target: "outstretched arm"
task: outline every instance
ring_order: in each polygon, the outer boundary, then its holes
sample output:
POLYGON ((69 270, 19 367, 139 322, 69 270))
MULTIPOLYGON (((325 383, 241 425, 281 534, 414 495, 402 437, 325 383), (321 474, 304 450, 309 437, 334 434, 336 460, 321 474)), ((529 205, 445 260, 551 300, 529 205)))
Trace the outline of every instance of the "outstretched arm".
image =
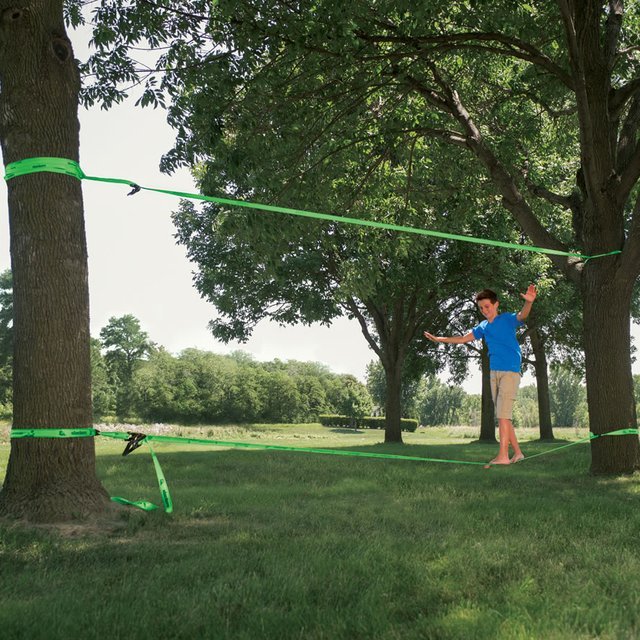
POLYGON ((440 343, 461 344, 467 343, 476 340, 472 332, 471 332, 463 336, 435 336, 427 332, 424 332, 425 337, 434 342, 440 343))
POLYGON ((535 285, 530 284, 528 288, 526 293, 520 295, 525 301, 525 302, 521 310, 517 315, 518 320, 523 321, 527 318, 531 310, 533 302, 536 299, 537 293, 535 285))

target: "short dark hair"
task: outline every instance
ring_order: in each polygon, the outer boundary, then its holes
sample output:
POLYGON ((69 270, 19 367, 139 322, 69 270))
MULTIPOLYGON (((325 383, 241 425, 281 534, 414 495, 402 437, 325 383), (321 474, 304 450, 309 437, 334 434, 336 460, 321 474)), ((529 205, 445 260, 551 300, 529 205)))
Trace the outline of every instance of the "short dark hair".
POLYGON ((476 294, 476 302, 480 302, 481 300, 488 299, 494 305, 498 300, 497 294, 493 291, 489 289, 484 289, 476 294))

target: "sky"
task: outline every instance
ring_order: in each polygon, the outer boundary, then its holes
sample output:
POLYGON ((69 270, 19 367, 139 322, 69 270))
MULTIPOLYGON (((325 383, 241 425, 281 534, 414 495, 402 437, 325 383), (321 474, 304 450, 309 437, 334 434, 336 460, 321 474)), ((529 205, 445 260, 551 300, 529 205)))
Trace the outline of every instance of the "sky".
MULTIPOLYGON (((83 180, 83 187, 89 266, 91 334, 96 337, 111 318, 133 313, 152 340, 173 353, 192 347, 223 354, 239 349, 251 354, 257 360, 290 359, 325 363, 333 372, 351 374, 364 381, 367 364, 376 357, 362 335, 356 321, 337 319, 330 328, 318 325, 285 327, 265 321, 259 324, 248 342, 224 344, 214 339, 206 325, 217 314, 213 306, 201 299, 192 282, 194 267, 185 256, 185 248, 176 244, 170 216, 180 202, 175 197, 143 191, 128 197, 129 187, 83 180)), ((107 110, 80 108, 80 165, 87 175, 124 178, 145 186, 188 192, 196 191, 189 172, 183 169, 169 177, 159 172, 160 157, 171 148, 174 136, 161 109, 138 108, 130 101, 107 110)), ((6 184, 0 180, 0 271, 10 267, 6 184)), ((480 393, 480 374, 475 368, 463 386, 468 393, 480 393)), ((76 56, 81 58, 86 45, 72 32, 76 56)), ((640 332, 635 325, 636 341, 640 332)))

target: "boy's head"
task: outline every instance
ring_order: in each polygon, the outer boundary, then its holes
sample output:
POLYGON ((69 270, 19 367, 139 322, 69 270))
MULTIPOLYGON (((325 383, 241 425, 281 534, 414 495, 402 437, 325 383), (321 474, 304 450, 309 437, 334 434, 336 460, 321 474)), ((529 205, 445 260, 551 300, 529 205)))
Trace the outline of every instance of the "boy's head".
POLYGON ((496 293, 489 289, 484 289, 476 294, 476 301, 482 315, 490 321, 497 316, 497 312, 499 303, 496 293))
POLYGON ((477 293, 475 298, 477 303, 484 299, 490 300, 491 303, 495 304, 498 300, 497 294, 493 291, 489 289, 484 289, 477 293))

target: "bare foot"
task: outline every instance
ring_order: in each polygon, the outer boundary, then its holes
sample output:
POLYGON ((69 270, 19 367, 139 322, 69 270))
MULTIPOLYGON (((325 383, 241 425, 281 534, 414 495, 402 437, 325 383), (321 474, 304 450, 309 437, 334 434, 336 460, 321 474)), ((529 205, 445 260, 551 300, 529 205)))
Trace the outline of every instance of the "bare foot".
POLYGON ((512 459, 510 461, 512 464, 515 463, 521 462, 525 458, 524 454, 520 453, 521 454, 514 455, 512 459))
POLYGON ((497 457, 492 460, 491 460, 489 464, 492 465, 507 465, 511 463, 511 461, 507 458, 503 458, 497 457))

